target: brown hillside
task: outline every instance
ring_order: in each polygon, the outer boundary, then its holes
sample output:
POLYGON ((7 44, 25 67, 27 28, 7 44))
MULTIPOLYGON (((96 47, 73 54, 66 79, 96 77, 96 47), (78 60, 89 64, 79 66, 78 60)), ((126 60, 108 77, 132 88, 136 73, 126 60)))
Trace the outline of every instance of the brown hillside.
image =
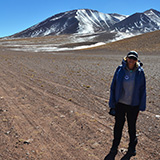
POLYGON ((134 50, 138 50, 139 52, 148 53, 158 54, 160 51, 160 31, 156 31, 154 32, 148 33, 141 35, 133 37, 118 41, 110 43, 107 44, 99 47, 96 47, 96 51, 98 49, 104 50, 115 51, 125 51, 134 50))

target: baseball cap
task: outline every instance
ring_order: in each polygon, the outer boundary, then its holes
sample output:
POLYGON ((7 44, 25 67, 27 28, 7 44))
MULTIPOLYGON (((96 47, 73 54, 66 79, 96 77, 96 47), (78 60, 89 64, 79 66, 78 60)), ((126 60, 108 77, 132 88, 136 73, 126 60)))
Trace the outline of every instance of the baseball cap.
POLYGON ((138 53, 135 51, 130 51, 127 55, 128 58, 134 57, 134 58, 138 59, 138 53))

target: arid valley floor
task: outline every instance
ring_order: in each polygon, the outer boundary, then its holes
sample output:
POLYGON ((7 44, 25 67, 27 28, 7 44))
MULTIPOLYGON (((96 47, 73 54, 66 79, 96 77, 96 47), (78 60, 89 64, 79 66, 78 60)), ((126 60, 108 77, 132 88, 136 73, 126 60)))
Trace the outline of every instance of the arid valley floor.
MULTIPOLYGON (((2 46, 0 48, 0 133, 0 160, 103 160, 105 156, 109 151, 112 143, 113 134, 114 118, 108 114, 109 108, 108 104, 110 85, 116 67, 121 64, 122 58, 128 53, 120 51, 112 52, 104 49, 58 52, 32 52, 14 51, 2 46)), ((155 54, 151 52, 144 54, 140 50, 139 56, 144 65, 144 69, 146 77, 147 87, 147 108, 145 112, 140 112, 137 124, 137 134, 139 141, 137 148, 137 155, 130 160, 160 160, 160 55, 158 52, 155 54)), ((125 153, 128 146, 128 134, 127 125, 126 123, 123 132, 123 136, 116 159, 119 160, 125 153)))

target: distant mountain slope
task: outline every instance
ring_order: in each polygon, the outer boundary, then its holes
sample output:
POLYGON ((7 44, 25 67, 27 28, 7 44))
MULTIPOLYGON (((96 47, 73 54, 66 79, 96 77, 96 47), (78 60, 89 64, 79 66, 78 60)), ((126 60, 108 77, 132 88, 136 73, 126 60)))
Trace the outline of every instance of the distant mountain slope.
POLYGON ((15 38, 18 37, 24 38, 22 37, 37 37, 49 35, 69 34, 80 33, 78 34, 88 33, 92 33, 109 30, 112 25, 127 17, 126 16, 115 14, 105 14, 94 10, 86 9, 83 9, 79 10, 75 10, 57 14, 47 19, 42 22, 31 27, 27 29, 12 36, 10 36, 15 38))
POLYGON ((153 32, 147 33, 137 36, 129 38, 114 42, 110 43, 107 44, 99 47, 94 48, 94 50, 105 50, 106 52, 109 51, 127 52, 131 50, 137 50, 139 52, 143 52, 143 54, 147 53, 154 54, 160 54, 160 31, 155 31, 153 32))
POLYGON ((159 12, 155 10, 151 9, 143 13, 136 13, 119 22, 119 23, 114 24, 111 28, 116 32, 124 32, 139 33, 143 33, 155 31, 160 29, 160 12, 159 12))
POLYGON ((154 22, 159 26, 160 26, 160 12, 157 11, 153 9, 151 9, 144 12, 145 16, 146 15, 154 22))
POLYGON ((63 35, 51 36, 41 37, 18 39, 0 39, 0 47, 9 48, 7 49, 16 51, 35 52, 47 52, 66 51, 79 50, 83 49, 82 52, 85 53, 110 53, 110 54, 115 53, 119 54, 120 53, 125 53, 131 50, 136 50, 144 54, 160 54, 160 30, 152 32, 143 34, 129 38, 128 38, 114 42, 112 42, 105 44, 106 41, 115 37, 115 33, 110 33, 104 32, 100 34, 81 36, 83 35, 63 35), (95 47, 95 46, 99 46, 100 47, 95 47), (86 49, 88 50, 83 50, 86 49))
POLYGON ((141 33, 152 32, 150 31, 158 30, 160 27, 147 16, 143 13, 136 13, 131 16, 120 22, 115 24, 112 28, 114 31, 124 32, 141 33))
MULTIPOLYGON (((41 37, 53 35, 61 35, 68 34, 72 35, 89 36, 97 34, 101 34, 105 33, 105 34, 109 35, 110 33, 116 35, 111 39, 110 37, 109 41, 111 42, 130 37, 149 32, 155 31, 160 29, 160 12, 153 9, 148 10, 142 13, 136 13, 130 16, 121 15, 113 13, 114 14, 106 14, 99 12, 95 10, 85 9, 81 9, 77 10, 74 10, 61 13, 55 15, 29 28, 23 31, 13 35, 7 38, 12 38, 41 37)), ((102 41, 105 43, 108 41, 102 41)), ((77 42, 77 40, 74 41, 77 42)), ((107 39, 109 38, 104 38, 107 39)))

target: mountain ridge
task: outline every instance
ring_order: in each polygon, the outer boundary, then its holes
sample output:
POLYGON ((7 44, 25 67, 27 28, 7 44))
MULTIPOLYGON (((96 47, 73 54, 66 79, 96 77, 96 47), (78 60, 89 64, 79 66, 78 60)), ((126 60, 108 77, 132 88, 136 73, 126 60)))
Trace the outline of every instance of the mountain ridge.
POLYGON ((117 13, 110 13, 108 14, 100 12, 96 10, 86 9, 77 9, 79 10, 75 10, 59 13, 54 15, 31 27, 27 28, 27 29, 12 35, 8 37, 13 38, 19 38, 36 37, 40 37, 52 35, 71 34, 93 34, 101 32, 118 33, 123 33, 128 34, 129 32, 132 36, 144 33, 155 31, 160 29, 160 12, 153 9, 146 10, 145 12, 139 13, 135 13, 129 16, 123 15, 121 15, 117 13))

